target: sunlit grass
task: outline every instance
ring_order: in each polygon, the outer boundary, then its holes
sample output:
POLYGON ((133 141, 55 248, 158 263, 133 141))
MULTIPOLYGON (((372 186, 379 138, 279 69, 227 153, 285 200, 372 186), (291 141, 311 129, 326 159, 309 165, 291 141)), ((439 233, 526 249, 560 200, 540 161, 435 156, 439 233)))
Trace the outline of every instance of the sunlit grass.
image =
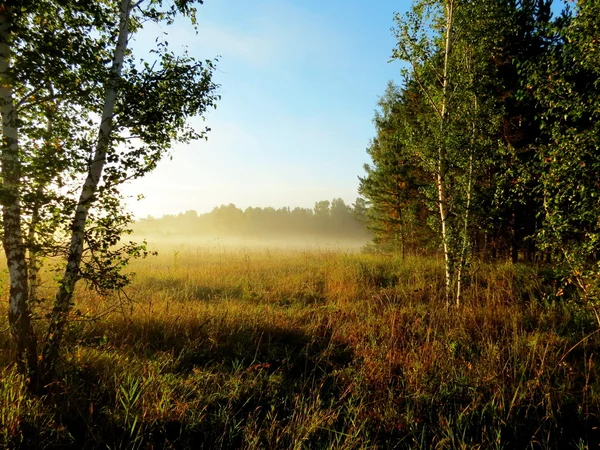
MULTIPOLYGON (((22 381, 9 364, 11 349, 6 332, 0 339, 3 365, 0 392, 0 445, 34 448, 52 443, 80 448, 467 448, 593 448, 598 440, 599 387, 595 362, 600 342, 593 314, 574 302, 554 296, 553 280, 526 266, 503 264, 473 266, 462 309, 444 308, 441 262, 433 258, 406 258, 356 253, 333 248, 275 250, 183 246, 160 251, 160 256, 134 262, 130 269, 138 274, 123 303, 80 289, 77 294, 79 315, 70 330, 61 378, 42 399, 29 397, 22 381), (93 316, 112 310, 99 321, 93 316)), ((50 293, 51 279, 45 285, 50 293)))

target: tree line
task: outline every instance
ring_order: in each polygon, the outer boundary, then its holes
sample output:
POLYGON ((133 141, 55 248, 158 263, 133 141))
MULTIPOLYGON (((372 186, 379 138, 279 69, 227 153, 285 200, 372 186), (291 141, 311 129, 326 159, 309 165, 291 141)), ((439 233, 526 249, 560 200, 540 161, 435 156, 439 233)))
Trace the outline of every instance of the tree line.
POLYGON ((257 238, 263 239, 285 237, 336 239, 349 239, 366 240, 371 236, 365 226, 366 216, 366 208, 364 200, 360 198, 352 205, 347 205, 341 198, 316 202, 314 208, 286 207, 276 209, 271 207, 248 207, 244 211, 233 204, 217 206, 209 213, 199 214, 193 210, 175 215, 164 215, 160 218, 149 217, 137 222, 133 228, 135 233, 145 236, 198 236, 257 238))
POLYGON ((404 62, 401 83, 390 82, 379 101, 374 120, 376 134, 367 150, 371 160, 360 180, 359 192, 368 202, 369 225, 379 245, 403 252, 420 252, 432 247, 444 253, 447 302, 459 303, 469 264, 473 259, 551 262, 567 283, 577 289, 582 298, 592 301, 598 298, 600 230, 600 2, 580 0, 553 17, 551 0, 416 0, 407 14, 395 16, 394 32, 397 42, 391 58, 404 62))

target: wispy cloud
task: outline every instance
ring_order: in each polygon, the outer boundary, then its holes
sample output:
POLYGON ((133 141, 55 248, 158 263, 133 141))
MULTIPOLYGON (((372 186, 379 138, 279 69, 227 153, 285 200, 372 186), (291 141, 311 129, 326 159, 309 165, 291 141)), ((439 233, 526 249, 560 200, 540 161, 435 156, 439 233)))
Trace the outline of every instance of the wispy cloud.
POLYGON ((273 59, 276 55, 275 50, 271 42, 264 36, 253 34, 247 32, 230 29, 213 24, 204 24, 198 33, 197 42, 204 47, 206 47, 209 53, 218 54, 227 58, 238 58, 247 63, 258 65, 264 65, 273 59))
POLYGON ((317 13, 303 9, 289 1, 273 0, 268 0, 259 3, 255 24, 263 38, 270 42, 279 62, 289 63, 295 61, 309 61, 313 63, 327 63, 333 60, 336 54, 344 53, 345 39, 332 23, 327 21, 317 13))
MULTIPOLYGON (((236 20, 206 20, 200 13, 198 19, 197 36, 190 22, 183 18, 177 20, 173 26, 159 29, 156 25, 148 24, 136 40, 136 46, 145 50, 152 48, 155 36, 161 35, 174 47, 188 47, 191 52, 206 57, 221 55, 226 60, 237 60, 244 63, 265 68, 270 65, 287 64, 291 62, 318 62, 326 64, 331 60, 336 48, 341 50, 344 44, 341 33, 337 33, 325 20, 313 12, 307 11, 286 0, 260 0, 254 3, 249 14, 236 20)), ((240 7, 238 2, 222 0, 222 9, 240 7)))

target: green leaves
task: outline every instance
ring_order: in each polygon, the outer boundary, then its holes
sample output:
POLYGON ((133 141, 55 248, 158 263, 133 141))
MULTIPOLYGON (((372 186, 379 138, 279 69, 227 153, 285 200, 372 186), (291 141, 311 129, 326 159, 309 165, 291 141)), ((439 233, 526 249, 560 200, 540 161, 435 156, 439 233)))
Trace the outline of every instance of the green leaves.
MULTIPOLYGON (((438 234, 437 240, 445 254, 447 291, 455 284, 458 298, 462 274, 472 249, 487 258, 535 259, 535 250, 531 238, 539 227, 542 204, 535 188, 539 185, 538 147, 555 139, 545 132, 553 125, 543 118, 549 115, 562 126, 588 126, 599 121, 583 114, 571 114, 563 110, 563 104, 589 101, 583 94, 590 91, 589 83, 576 87, 583 80, 552 85, 551 100, 544 104, 534 101, 534 93, 547 79, 556 82, 556 74, 540 72, 530 79, 523 80, 528 67, 538 66, 547 54, 558 59, 564 38, 550 32, 551 0, 508 1, 416 0, 408 14, 395 16, 397 45, 392 57, 407 63, 402 71, 404 85, 395 92, 388 90, 375 117, 377 135, 368 151, 373 163, 365 167, 367 174, 361 181, 361 192, 372 204, 370 213, 373 227, 381 241, 407 227, 402 224, 411 204, 427 206, 417 213, 419 227, 428 222, 438 234), (411 176, 420 183, 415 192, 394 187, 398 180, 408 181, 411 176), (579 98, 573 95, 577 90, 582 93, 579 98)), ((582 206, 581 198, 593 198, 591 186, 573 191, 570 208, 582 206)), ((557 24, 569 22, 567 14, 557 20, 557 24)), ((590 161, 572 161, 589 167, 590 161)), ((589 60, 589 54, 581 52, 582 59, 589 60)), ((596 22, 590 13, 590 24, 596 22)), ((572 135, 573 145, 579 145, 572 135)))
POLYGON ((540 213, 542 227, 537 236, 540 246, 558 255, 562 265, 568 270, 568 277, 578 288, 581 295, 588 300, 597 300, 600 288, 598 281, 598 264, 600 228, 600 205, 597 198, 600 176, 600 87, 597 81, 600 76, 600 54, 597 47, 600 42, 600 29, 598 22, 600 7, 596 2, 579 2, 572 17, 563 16, 550 31, 555 43, 548 53, 538 61, 524 65, 524 73, 527 77, 526 82, 541 110, 539 118, 545 136, 545 144, 540 147, 536 163, 539 176, 539 183, 536 192, 543 203, 543 209, 540 213))
MULTIPOLYGON (((43 350, 45 368, 50 373, 58 353, 60 341, 71 308, 74 283, 82 278, 101 294, 124 287, 131 279, 121 272, 131 258, 147 255, 145 244, 120 243, 134 217, 125 211, 118 187, 125 181, 143 176, 152 170, 169 151, 173 142, 185 142, 206 137, 207 129, 197 130, 188 125, 188 119, 203 114, 216 104, 218 86, 211 81, 216 61, 198 61, 186 54, 178 55, 169 50, 167 41, 161 41, 153 55, 157 58, 154 64, 144 63, 126 48, 128 39, 147 20, 171 24, 179 13, 195 20, 195 4, 203 2, 150 0, 98 0, 94 1, 44 0, 33 2, 21 2, 20 14, 4 9, 3 24, 8 24, 3 63, 10 57, 11 66, 2 69, 2 85, 11 91, 2 93, 2 99, 10 98, 15 110, 10 128, 17 137, 10 148, 2 146, 3 170, 10 170, 6 162, 13 161, 10 189, 3 189, 10 199, 12 219, 6 222, 17 226, 4 230, 16 248, 27 249, 30 262, 49 256, 62 257, 67 263, 54 306, 48 334, 53 336, 51 347, 43 350)), ((8 113, 3 109, 3 134, 8 131, 8 113)), ((22 277, 17 283, 22 291, 27 291, 27 281, 22 277)), ((7 188, 5 175, 2 188, 7 188)))
POLYGON ((377 136, 367 150, 372 160, 372 165, 365 165, 366 177, 360 177, 359 193, 369 201, 370 207, 367 212, 369 228, 374 232, 376 242, 398 249, 404 248, 411 251, 431 245, 435 241, 430 231, 421 219, 427 215, 426 198, 423 194, 423 188, 432 182, 421 168, 422 158, 414 148, 415 129, 411 128, 411 118, 418 117, 419 104, 415 102, 413 90, 400 90, 397 86, 390 82, 378 103, 379 109, 375 114, 374 120, 377 136))

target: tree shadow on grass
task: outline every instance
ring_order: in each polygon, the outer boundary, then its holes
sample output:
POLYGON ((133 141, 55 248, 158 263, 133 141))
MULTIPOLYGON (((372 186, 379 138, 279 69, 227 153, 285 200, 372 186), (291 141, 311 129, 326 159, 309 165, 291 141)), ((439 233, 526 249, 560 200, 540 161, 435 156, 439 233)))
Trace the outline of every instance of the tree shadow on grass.
MULTIPOLYGON (((307 404, 316 398, 324 405, 331 405, 339 399, 342 389, 334 371, 351 365, 355 357, 352 350, 333 339, 329 327, 318 327, 309 335, 300 327, 291 328, 285 325, 262 321, 232 325, 218 322, 203 323, 187 320, 177 325, 156 320, 133 322, 119 319, 111 321, 111 329, 121 331, 110 336, 105 346, 95 348, 108 353, 112 351, 125 352, 142 361, 149 361, 162 352, 170 352, 174 360, 160 374, 180 381, 180 386, 186 386, 188 396, 194 397, 194 385, 190 383, 197 378, 204 392, 197 394, 205 400, 201 419, 153 421, 144 423, 144 432, 137 437, 144 448, 244 448, 246 425, 251 421, 259 427, 276 416, 282 428, 293 417, 298 404, 307 404), (215 395, 207 395, 207 390, 213 390, 215 395)), ((66 377, 60 391, 77 392, 77 396, 66 399, 59 396, 51 396, 55 408, 62 409, 62 423, 74 438, 73 448, 95 448, 99 445, 125 448, 134 441, 121 413, 115 414, 113 409, 122 410, 120 386, 112 386, 118 392, 109 392, 105 385, 110 368, 91 365, 83 367, 71 363, 65 366, 66 377)), ((317 430, 314 434, 315 443, 326 437, 317 430)), ((114 367, 114 373, 128 372, 126 367, 114 367)), ((146 414, 142 411, 137 411, 141 418, 146 414)))

